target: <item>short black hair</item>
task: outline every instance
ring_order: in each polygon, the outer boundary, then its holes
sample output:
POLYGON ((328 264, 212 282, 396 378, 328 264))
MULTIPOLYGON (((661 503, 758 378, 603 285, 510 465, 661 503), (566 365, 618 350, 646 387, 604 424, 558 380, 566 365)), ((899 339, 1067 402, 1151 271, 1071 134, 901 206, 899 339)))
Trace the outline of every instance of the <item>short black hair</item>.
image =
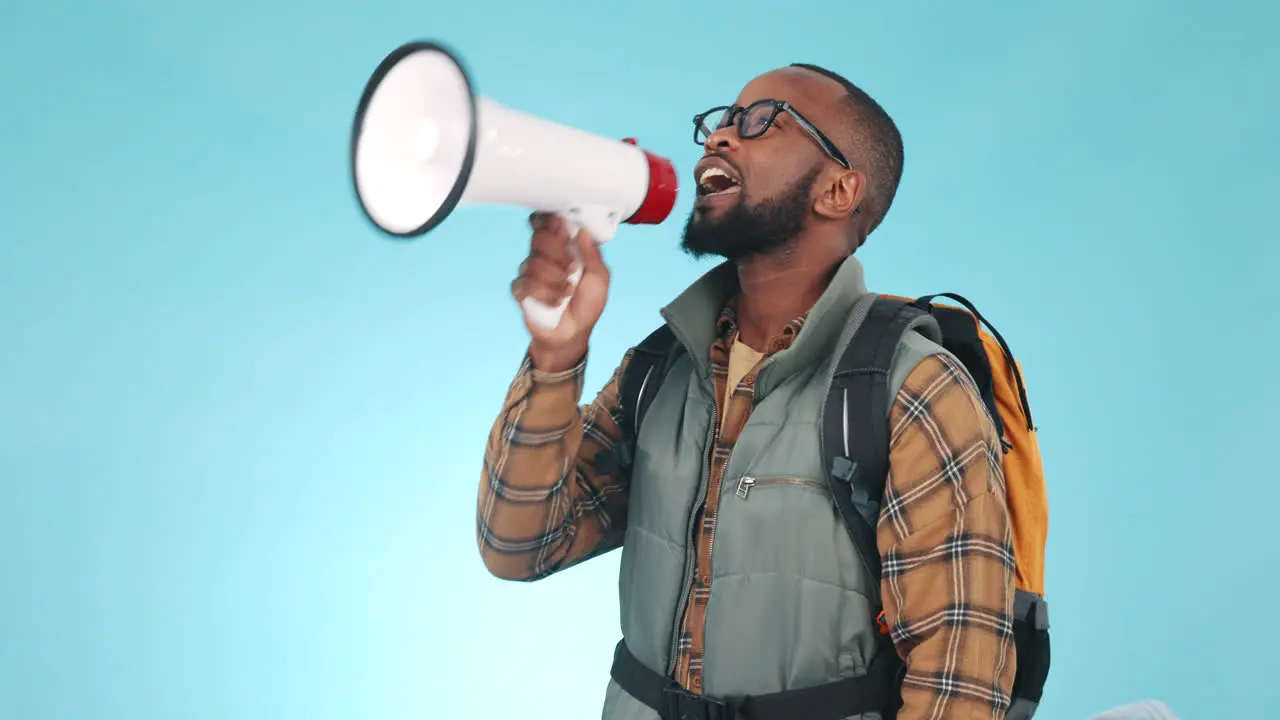
POLYGON ((904 154, 902 137, 895 123, 882 106, 867 93, 839 74, 817 65, 793 62, 792 67, 813 71, 837 82, 844 88, 852 110, 851 122, 841 137, 849 138, 841 149, 855 167, 865 173, 868 179, 868 192, 861 209, 868 216, 869 232, 873 231, 884 219, 896 194, 903 172, 904 154))

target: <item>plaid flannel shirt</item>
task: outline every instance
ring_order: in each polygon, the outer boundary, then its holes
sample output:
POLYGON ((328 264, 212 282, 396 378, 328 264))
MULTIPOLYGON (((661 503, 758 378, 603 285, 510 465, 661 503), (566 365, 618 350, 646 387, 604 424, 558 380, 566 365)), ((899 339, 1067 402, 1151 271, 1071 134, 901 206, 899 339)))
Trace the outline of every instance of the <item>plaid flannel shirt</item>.
MULTIPOLYGON (((882 564, 882 600, 894 643, 907 665, 898 720, 1001 719, 1008 705, 1015 667, 1012 637, 1014 570, 1011 529, 1005 501, 1000 442, 968 373, 950 356, 929 356, 909 373, 890 410, 890 472, 877 532, 882 564)), ((536 580, 618 547, 624 535, 628 497, 626 481, 595 463, 596 455, 625 442, 618 423, 619 383, 631 356, 629 352, 592 403, 580 408, 586 359, 563 373, 540 372, 525 357, 488 439, 478 501, 477 532, 481 555, 492 574, 511 580, 536 580)), ((704 573, 696 572, 677 657, 676 680, 695 693, 701 690, 702 636, 706 589, 697 586, 704 573)), ((724 457, 748 419, 756 367, 735 388, 716 434, 716 457, 724 457)), ((728 355, 736 329, 732 304, 722 313, 711 354, 718 398, 724 398, 728 355)), ((708 531, 715 521, 714 492, 699 519, 696 562, 700 568, 709 562, 708 531)), ((769 347, 765 357, 788 346, 804 325, 800 317, 769 347)), ((713 477, 724 470, 713 463, 713 477)))

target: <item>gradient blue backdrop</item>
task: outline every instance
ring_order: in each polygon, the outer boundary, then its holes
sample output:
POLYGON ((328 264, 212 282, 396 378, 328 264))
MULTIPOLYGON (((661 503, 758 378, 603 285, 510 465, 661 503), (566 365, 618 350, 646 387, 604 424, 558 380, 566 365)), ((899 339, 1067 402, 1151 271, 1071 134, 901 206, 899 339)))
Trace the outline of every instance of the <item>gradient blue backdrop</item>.
POLYGON ((1275 486, 1269 451, 1277 430, 1276 345, 1280 51, 1272 42, 1280 6, 1246 2, 872 3, 807 3, 560 2, 554 11, 523 2, 298 1, 18 3, 0 8, 0 714, 6 720, 596 718, 616 636, 615 553, 535 586, 505 584, 484 574, 472 535, 483 442, 527 340, 507 287, 528 242, 523 210, 469 209, 417 244, 388 243, 360 218, 347 179, 349 121, 367 74, 394 45, 424 36, 445 39, 464 54, 481 90, 515 107, 611 136, 633 136, 679 163, 685 188, 670 224, 625 230, 606 250, 616 283, 594 342, 588 387, 595 392, 624 350, 658 323, 657 308, 705 269, 676 250, 690 202, 691 114, 732 98, 753 74, 796 60, 830 65, 866 87, 897 117, 906 138, 906 179, 890 218, 862 253, 874 288, 898 293, 961 290, 988 312, 1026 366, 1052 493, 1048 582, 1056 621, 1053 670, 1043 720, 1072 720, 1141 697, 1165 698, 1185 719, 1276 717, 1275 486))

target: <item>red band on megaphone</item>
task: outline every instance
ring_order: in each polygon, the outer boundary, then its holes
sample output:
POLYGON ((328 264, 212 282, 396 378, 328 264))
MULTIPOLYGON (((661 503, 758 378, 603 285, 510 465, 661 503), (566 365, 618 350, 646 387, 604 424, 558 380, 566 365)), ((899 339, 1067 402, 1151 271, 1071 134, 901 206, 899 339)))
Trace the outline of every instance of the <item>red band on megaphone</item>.
MULTIPOLYGON (((673 209, 678 193, 678 181, 676 172, 671 162, 665 158, 650 153, 641 149, 646 158, 649 172, 649 187, 643 202, 633 215, 624 222, 628 224, 659 224, 667 218, 673 209)), ((623 141, 636 146, 636 140, 629 138, 623 141)))

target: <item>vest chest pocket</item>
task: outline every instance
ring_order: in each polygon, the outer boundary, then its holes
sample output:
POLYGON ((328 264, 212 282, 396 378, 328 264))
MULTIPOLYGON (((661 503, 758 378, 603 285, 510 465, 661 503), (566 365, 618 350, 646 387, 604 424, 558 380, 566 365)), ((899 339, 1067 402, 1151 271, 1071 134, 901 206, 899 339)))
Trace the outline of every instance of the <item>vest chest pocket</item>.
POLYGON ((753 489, 775 487, 792 487, 801 488, 827 495, 829 491, 825 484, 817 480, 809 478, 794 476, 758 476, 744 475, 738 480, 735 495, 742 500, 748 500, 753 489))

